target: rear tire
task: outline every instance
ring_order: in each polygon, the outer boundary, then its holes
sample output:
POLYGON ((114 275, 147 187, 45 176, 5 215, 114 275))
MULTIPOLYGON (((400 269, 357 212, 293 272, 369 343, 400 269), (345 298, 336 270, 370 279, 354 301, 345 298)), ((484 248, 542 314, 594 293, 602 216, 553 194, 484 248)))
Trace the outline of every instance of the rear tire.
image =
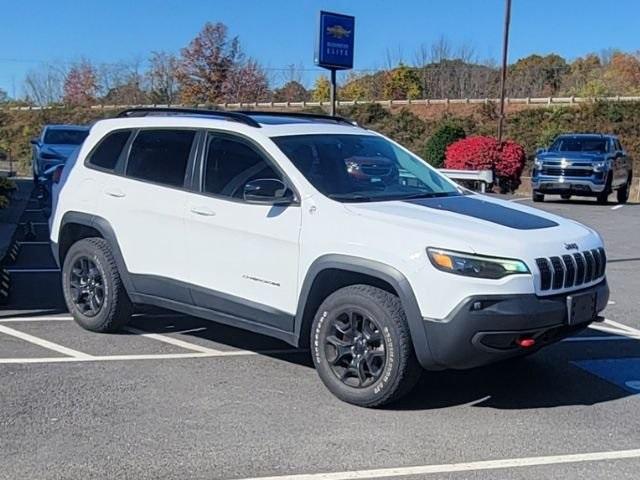
POLYGON ((128 323, 133 311, 133 306, 126 292, 117 268, 115 260, 107 242, 101 238, 92 237, 80 240, 72 245, 67 253, 63 265, 62 272, 63 294, 68 308, 77 323, 82 327, 88 330, 102 333, 115 332, 128 323))
POLYGON ((317 311, 311 331, 312 357, 320 378, 328 389, 341 400, 364 407, 378 407, 396 401, 411 391, 419 379, 422 371, 415 354, 405 314, 398 297, 381 289, 367 285, 352 285, 338 290, 327 297, 317 311))
POLYGON ((533 190, 532 194, 532 198, 533 202, 544 202, 545 195, 537 192, 533 190))

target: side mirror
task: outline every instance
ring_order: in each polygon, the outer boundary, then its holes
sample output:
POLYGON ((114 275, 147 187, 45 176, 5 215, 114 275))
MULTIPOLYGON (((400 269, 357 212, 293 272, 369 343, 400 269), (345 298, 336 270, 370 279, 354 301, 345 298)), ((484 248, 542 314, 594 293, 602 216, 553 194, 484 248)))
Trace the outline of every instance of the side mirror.
POLYGON ((546 151, 546 149, 544 148, 537 148, 536 151, 536 155, 539 154, 545 153, 546 151))
POLYGON ((294 194, 280 179, 267 178, 265 179, 256 179, 245 183, 243 195, 244 200, 249 203, 272 205, 286 205, 294 202, 294 194))

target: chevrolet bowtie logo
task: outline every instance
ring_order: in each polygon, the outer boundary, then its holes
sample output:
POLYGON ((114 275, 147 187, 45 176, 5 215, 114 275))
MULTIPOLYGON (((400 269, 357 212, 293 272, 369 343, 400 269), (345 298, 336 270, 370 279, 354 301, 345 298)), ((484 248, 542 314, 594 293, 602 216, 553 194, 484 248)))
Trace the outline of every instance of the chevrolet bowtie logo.
POLYGON ((329 27, 326 29, 329 34, 335 38, 340 39, 349 37, 351 33, 351 30, 349 30, 345 29, 342 25, 336 25, 329 27))

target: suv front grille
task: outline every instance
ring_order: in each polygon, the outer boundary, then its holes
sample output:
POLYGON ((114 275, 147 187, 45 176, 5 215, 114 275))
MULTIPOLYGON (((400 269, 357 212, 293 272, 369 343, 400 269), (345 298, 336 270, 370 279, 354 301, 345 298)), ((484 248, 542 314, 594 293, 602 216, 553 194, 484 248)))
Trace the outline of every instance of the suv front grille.
POLYGON ((542 291, 576 287, 586 283, 589 283, 597 280, 604 276, 606 267, 606 255, 603 248, 599 248, 576 253, 572 255, 565 254, 561 257, 556 256, 548 258, 538 258, 535 260, 540 273, 540 288, 542 291))

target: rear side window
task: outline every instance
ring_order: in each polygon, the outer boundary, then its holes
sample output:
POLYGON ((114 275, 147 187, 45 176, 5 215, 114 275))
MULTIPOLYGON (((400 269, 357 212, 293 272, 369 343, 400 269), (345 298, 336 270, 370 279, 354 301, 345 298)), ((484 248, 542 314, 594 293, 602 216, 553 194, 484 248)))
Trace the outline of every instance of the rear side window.
POLYGON ((103 169, 110 170, 114 170, 121 153, 131 133, 131 130, 122 130, 110 133, 103 139, 91 155, 88 161, 90 165, 103 169))
POLYGON ((195 134, 195 131, 181 130, 144 130, 139 132, 132 144, 127 164, 126 175, 138 179, 175 187, 180 187, 184 185, 185 174, 195 134))

